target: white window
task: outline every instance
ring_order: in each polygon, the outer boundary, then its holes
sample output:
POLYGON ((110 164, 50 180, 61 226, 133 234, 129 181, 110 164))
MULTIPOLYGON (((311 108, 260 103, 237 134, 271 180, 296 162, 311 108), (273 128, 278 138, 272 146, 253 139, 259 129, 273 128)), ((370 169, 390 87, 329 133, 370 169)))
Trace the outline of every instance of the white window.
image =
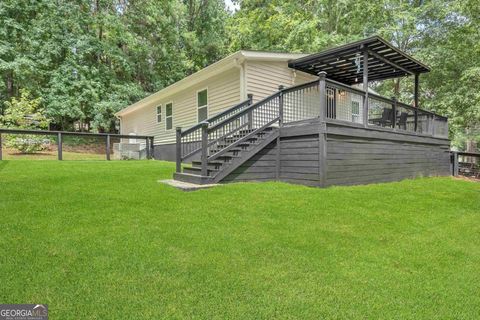
POLYGON ((165 116, 166 122, 166 130, 171 130, 173 127, 173 103, 167 103, 165 106, 166 110, 165 115, 166 113, 166 118, 165 116))
POLYGON ((205 90, 198 91, 197 94, 198 117, 198 122, 205 121, 208 117, 208 94, 207 89, 203 89, 205 90))
POLYGON ((157 120, 157 124, 158 123, 162 122, 162 106, 160 105, 156 107, 157 120))

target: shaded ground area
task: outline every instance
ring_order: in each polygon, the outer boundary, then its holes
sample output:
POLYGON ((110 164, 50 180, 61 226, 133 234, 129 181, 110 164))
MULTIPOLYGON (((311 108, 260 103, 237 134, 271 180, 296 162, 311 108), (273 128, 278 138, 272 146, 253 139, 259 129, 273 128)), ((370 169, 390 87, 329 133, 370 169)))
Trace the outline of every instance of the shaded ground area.
POLYGON ((224 319, 228 318, 369 319, 475 319, 480 312, 480 184, 448 178, 428 178, 376 185, 319 189, 279 183, 254 183, 234 184, 192 192, 184 192, 157 182, 171 177, 175 164, 156 161, 114 162, 98 161, 2 161, 0 165, 0 301, 11 303, 47 303, 52 319, 130 319, 173 318, 224 319))

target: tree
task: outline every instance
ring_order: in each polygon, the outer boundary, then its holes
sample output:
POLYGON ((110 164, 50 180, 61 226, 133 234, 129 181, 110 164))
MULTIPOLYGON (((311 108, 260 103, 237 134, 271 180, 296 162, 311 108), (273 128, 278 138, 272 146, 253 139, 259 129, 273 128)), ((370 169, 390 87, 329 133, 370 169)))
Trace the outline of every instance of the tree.
POLYGON ((82 130, 109 131, 115 130, 115 112, 144 97, 169 85, 219 59, 224 55, 226 38, 225 26, 227 15, 223 0, 82 0, 70 1, 64 0, 52 1, 48 0, 24 1, 5 0, 0 2, 0 74, 3 80, 0 86, 0 102, 19 95, 19 89, 26 87, 33 95, 43 97, 41 104, 52 119, 54 128, 68 130, 78 128, 82 130))

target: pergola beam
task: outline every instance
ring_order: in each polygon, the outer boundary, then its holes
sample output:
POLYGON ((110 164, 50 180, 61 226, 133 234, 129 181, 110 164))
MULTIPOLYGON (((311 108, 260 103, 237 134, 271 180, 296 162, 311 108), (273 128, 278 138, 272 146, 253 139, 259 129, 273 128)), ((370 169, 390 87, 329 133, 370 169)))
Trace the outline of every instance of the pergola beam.
POLYGON ((397 64, 391 60, 386 59, 378 54, 374 52, 369 50, 369 52, 368 53, 376 58, 381 61, 403 71, 412 75, 414 74, 413 72, 397 64))

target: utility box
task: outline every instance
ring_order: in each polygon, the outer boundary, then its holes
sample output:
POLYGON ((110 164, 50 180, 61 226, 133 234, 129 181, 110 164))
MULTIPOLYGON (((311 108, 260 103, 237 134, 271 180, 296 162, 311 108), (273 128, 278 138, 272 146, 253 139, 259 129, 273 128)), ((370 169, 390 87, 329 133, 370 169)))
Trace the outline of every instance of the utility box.
POLYGON ((115 160, 139 160, 147 158, 147 154, 145 146, 139 143, 113 143, 113 155, 115 160))

